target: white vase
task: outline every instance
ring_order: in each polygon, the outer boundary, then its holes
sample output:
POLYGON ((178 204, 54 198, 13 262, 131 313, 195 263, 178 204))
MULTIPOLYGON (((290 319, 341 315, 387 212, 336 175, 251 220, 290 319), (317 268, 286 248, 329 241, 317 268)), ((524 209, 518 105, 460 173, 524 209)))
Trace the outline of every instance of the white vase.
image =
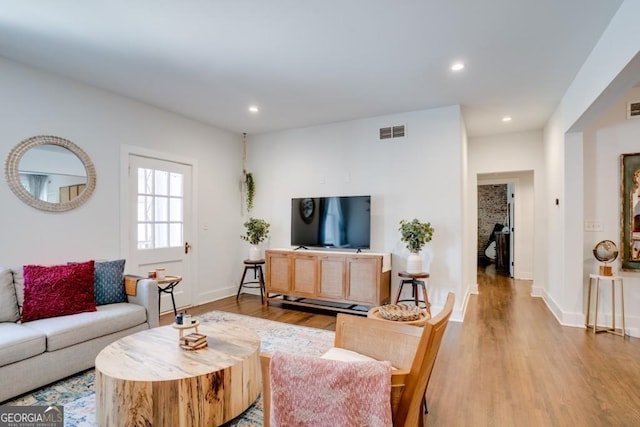
POLYGON ((422 273, 422 260, 421 256, 417 253, 411 253, 407 258, 406 272, 411 274, 422 273))
POLYGON ((259 245, 251 245, 249 251, 249 260, 253 261, 257 261, 262 259, 262 254, 259 245))

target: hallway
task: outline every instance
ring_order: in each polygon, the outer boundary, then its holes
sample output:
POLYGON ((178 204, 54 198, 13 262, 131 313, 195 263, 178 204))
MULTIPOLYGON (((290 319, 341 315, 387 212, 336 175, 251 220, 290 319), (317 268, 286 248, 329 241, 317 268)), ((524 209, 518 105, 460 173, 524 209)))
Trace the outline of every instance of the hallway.
POLYGON ((430 412, 426 419, 429 426, 640 426, 640 338, 626 338, 604 333, 595 336, 584 329, 561 326, 540 298, 530 298, 531 283, 496 274, 491 265, 485 272, 479 269, 478 280, 479 294, 470 296, 464 323, 450 322, 438 356, 427 394, 430 412))

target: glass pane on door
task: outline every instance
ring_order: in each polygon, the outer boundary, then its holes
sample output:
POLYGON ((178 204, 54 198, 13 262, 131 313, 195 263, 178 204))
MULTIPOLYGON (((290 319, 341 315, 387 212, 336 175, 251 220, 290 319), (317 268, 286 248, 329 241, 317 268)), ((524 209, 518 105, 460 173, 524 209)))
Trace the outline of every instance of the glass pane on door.
POLYGON ((184 219, 183 215, 184 209, 184 178, 182 174, 173 172, 144 168, 138 168, 137 222, 137 249, 156 249, 174 247, 184 246, 184 219))

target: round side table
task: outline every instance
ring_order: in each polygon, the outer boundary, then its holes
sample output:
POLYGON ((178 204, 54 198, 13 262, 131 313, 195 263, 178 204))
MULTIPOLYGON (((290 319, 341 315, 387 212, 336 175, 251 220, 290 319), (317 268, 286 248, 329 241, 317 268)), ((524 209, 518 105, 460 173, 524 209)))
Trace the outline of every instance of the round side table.
POLYGON ((624 337, 626 336, 626 332, 624 306, 624 297, 623 278, 619 276, 603 276, 595 274, 590 274, 589 282, 586 320, 585 324, 586 328, 592 329, 593 333, 603 332, 607 332, 624 337), (610 282, 611 298, 611 326, 598 326, 598 314, 599 296, 601 284, 605 282, 610 282), (619 284, 620 292, 621 327, 616 327, 616 284, 619 284), (593 323, 590 323, 592 292, 592 287, 595 287, 595 302, 593 323))

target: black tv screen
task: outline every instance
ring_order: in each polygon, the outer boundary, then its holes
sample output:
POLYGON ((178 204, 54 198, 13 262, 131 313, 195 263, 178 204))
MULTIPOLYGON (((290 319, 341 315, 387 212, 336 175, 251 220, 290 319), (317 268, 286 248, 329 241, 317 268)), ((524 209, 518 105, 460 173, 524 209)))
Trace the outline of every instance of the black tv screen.
POLYGON ((338 197, 293 198, 291 204, 291 246, 357 249, 370 249, 371 196, 342 196, 338 197))

